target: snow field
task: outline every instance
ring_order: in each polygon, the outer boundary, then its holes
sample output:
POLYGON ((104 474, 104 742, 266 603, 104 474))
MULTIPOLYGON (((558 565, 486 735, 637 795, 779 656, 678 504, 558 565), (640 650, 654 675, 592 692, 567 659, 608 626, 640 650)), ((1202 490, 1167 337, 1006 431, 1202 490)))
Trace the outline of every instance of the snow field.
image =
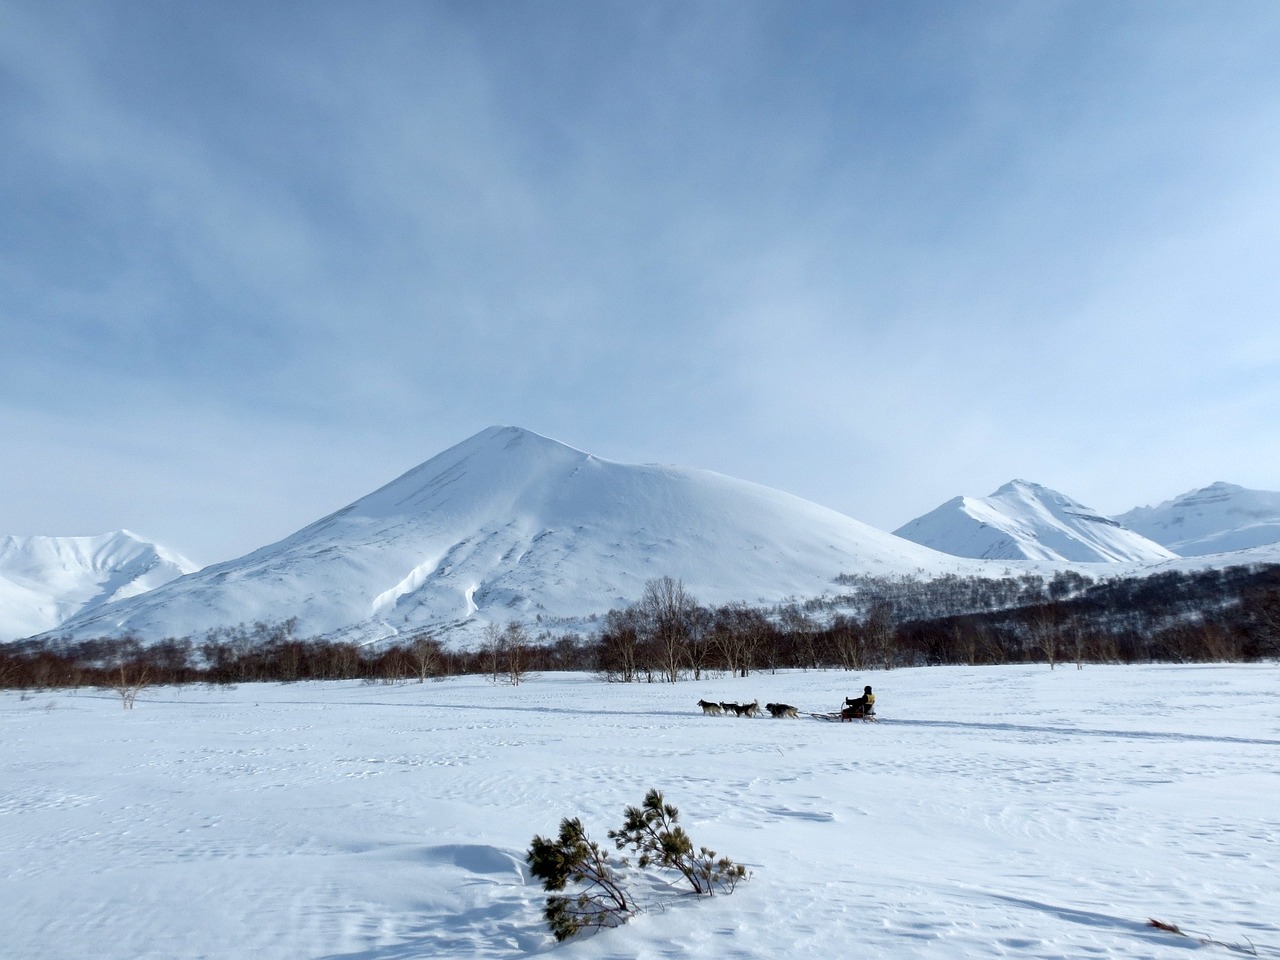
POLYGON ((346 683, 149 689, 131 712, 104 691, 0 693, 1 956, 80 958, 318 958, 519 957, 548 952, 568 958, 793 957, 1184 957, 1191 948, 1229 956, 1228 948, 1152 930, 1147 917, 1280 958, 1280 814, 1280 666, 1005 667, 796 673, 668 684, 609 685, 582 675, 543 675, 511 688, 473 677, 395 686, 346 683), (522 862, 532 835, 554 833, 562 816, 577 816, 600 843, 651 786, 661 789, 694 840, 749 866, 755 876, 731 895, 696 901, 676 888, 639 880, 634 889, 646 910, 625 927, 557 946, 539 917, 544 894, 522 862), (831 710, 867 683, 875 685, 881 724, 702 716, 697 699, 783 701, 807 710, 831 710))

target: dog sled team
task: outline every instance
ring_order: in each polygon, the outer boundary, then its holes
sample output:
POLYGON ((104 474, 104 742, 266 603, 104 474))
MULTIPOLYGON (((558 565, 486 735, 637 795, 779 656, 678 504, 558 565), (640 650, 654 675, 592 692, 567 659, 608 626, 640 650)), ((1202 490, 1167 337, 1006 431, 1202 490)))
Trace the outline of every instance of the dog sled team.
MULTIPOLYGON (((759 716, 760 706, 757 699, 749 704, 742 704, 734 702, 714 702, 699 700, 697 705, 702 708, 704 715, 730 715, 753 717, 759 716)), ((765 708, 773 718, 794 717, 798 716, 797 707, 785 704, 767 703, 765 708)))
MULTIPOLYGON (((846 698, 839 711, 830 713, 808 713, 812 717, 828 720, 873 722, 877 719, 874 708, 875 696, 869 684, 860 697, 846 698)), ((747 705, 734 702, 715 702, 700 699, 697 703, 704 715, 713 716, 730 715, 753 717, 760 715, 758 699, 747 705)), ((764 706, 772 718, 797 718, 801 711, 795 706, 783 703, 769 703, 764 706)))

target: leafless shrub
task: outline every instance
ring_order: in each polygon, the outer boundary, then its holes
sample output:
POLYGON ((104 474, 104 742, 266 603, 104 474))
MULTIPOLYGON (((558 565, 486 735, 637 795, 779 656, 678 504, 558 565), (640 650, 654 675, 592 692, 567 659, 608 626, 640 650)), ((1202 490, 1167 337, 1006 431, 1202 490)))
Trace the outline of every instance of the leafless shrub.
POLYGON ((149 671, 144 667, 129 667, 125 665, 121 665, 117 676, 113 678, 109 687, 121 697, 123 709, 128 710, 133 709, 139 693, 149 685, 149 671))
POLYGON ((1193 939, 1201 945, 1216 945, 1238 953, 1254 956, 1259 956, 1256 946, 1246 937, 1247 947, 1237 943, 1229 943, 1211 938, 1185 932, 1177 925, 1149 917, 1147 925, 1151 927, 1183 937, 1193 939))

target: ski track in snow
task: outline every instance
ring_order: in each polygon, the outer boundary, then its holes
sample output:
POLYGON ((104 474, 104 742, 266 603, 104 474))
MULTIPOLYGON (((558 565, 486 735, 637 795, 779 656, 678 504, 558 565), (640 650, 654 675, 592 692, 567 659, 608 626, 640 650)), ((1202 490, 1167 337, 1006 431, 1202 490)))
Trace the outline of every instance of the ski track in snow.
POLYGON ((1279 959, 1280 845, 1280 666, 1253 666, 921 669, 857 674, 829 671, 662 684, 609 685, 584 676, 543 675, 514 688, 472 677, 392 686, 346 683, 149 689, 130 713, 107 691, 0 692, 0 855, 2 862, 0 958, 311 958, 385 960, 437 957, 702 958, 796 956, 1099 958, 1183 957, 1190 948, 1231 956, 1232 949, 1151 929, 1148 916, 1279 959), (522 860, 533 834, 553 835, 562 816, 578 816, 599 843, 651 786, 661 788, 693 839, 747 865, 755 875, 732 894, 699 901, 666 884, 644 880, 637 889, 646 911, 624 927, 556 946, 539 917, 544 894, 522 860), (825 711, 869 681, 878 690, 881 724, 702 717, 696 699, 782 701, 825 711))

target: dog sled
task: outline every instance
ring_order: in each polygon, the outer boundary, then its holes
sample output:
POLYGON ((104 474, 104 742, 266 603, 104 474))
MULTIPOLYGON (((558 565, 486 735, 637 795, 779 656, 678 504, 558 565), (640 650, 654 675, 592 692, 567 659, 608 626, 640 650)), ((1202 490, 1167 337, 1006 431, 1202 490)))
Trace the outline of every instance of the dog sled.
POLYGON ((826 713, 816 712, 810 712, 808 716, 821 720, 831 722, 857 722, 868 723, 879 722, 873 707, 866 708, 845 706, 838 710, 826 713))
MULTIPOLYGON (((870 697, 870 688, 866 689, 872 702, 865 702, 861 700, 847 699, 839 710, 828 713, 801 711, 796 707, 785 703, 767 703, 765 708, 773 719, 795 718, 803 714, 818 719, 833 722, 878 722, 874 707, 874 697, 870 697)), ((759 705, 758 700, 748 704, 699 700, 696 704, 706 716, 720 716, 724 715, 753 718, 759 715, 759 705)))

